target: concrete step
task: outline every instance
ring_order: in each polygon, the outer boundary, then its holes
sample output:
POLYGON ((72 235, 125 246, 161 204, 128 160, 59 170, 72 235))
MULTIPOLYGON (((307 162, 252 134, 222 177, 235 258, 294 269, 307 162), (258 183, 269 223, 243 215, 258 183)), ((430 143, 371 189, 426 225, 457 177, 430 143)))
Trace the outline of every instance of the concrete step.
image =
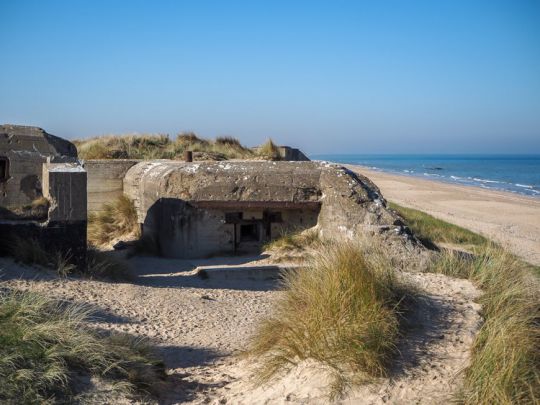
POLYGON ((248 280, 257 281, 276 280, 281 278, 282 274, 292 268, 289 266, 285 267, 276 265, 261 265, 257 266, 198 266, 195 272, 201 279, 221 280, 248 280))

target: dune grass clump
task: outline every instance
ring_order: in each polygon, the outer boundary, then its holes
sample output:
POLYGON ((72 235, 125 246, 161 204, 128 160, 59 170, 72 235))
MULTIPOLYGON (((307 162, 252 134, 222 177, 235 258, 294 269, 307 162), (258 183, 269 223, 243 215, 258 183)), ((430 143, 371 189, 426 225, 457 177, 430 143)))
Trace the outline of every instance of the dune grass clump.
POLYGON ((453 224, 438 219, 421 211, 415 209, 403 207, 390 202, 389 207, 394 210, 403 217, 406 223, 417 237, 425 244, 429 246, 435 243, 445 243, 476 246, 487 243, 487 239, 478 234, 453 224))
POLYGON ((203 152, 209 157, 224 159, 251 158, 255 155, 252 150, 242 145, 235 137, 219 137, 214 141, 203 139, 192 133, 181 133, 173 140, 166 135, 156 134, 105 136, 79 140, 73 142, 77 147, 80 158, 87 159, 140 159, 144 160, 157 159, 183 159, 184 151, 203 152))
POLYGON ((77 393, 74 384, 74 376, 79 375, 93 376, 110 383, 113 389, 124 394, 151 392, 163 382, 165 374, 162 365, 151 353, 150 349, 142 342, 123 335, 101 335, 89 328, 87 323, 90 313, 87 307, 79 305, 62 303, 36 294, 1 290, 0 298, 0 402, 5 403, 29 404, 38 403, 70 403, 77 393))
POLYGON ((355 245, 344 242, 324 246, 311 258, 303 269, 286 273, 283 282, 284 292, 275 305, 273 314, 260 325, 253 339, 250 353, 260 358, 261 364, 258 374, 262 383, 289 370, 303 360, 311 359, 326 365, 332 372, 333 381, 330 388, 331 396, 337 395, 353 382, 386 375, 389 360, 396 350, 399 328, 398 314, 400 301, 404 290, 399 286, 389 262, 380 251, 367 252, 355 245))
POLYGON ((84 276, 99 279, 105 279, 113 281, 130 281, 134 278, 126 261, 112 256, 112 252, 103 252, 97 249, 91 248, 87 252, 87 267, 84 276))
POLYGON ((303 231, 284 231, 280 237, 271 241, 264 245, 264 250, 290 251, 295 250, 301 250, 312 246, 320 241, 319 232, 315 229, 308 229, 303 231))
POLYGON ((76 271, 77 267, 72 263, 70 253, 56 252, 49 252, 44 249, 37 240, 30 238, 25 239, 20 237, 15 237, 10 240, 8 250, 11 256, 18 262, 28 265, 36 265, 53 269, 62 277, 66 277, 76 271))
POLYGON ((484 292, 479 301, 482 306, 482 314, 484 322, 475 340, 472 350, 471 364, 464 371, 464 386, 460 400, 466 404, 531 404, 540 402, 540 282, 530 266, 498 246, 488 244, 474 249, 474 254, 472 258, 450 251, 443 252, 438 260, 434 262, 430 270, 456 277, 467 278, 480 287, 484 292))
POLYGON ((127 197, 122 195, 112 202, 104 205, 102 211, 91 213, 88 217, 88 242, 93 245, 98 246, 106 245, 118 238, 126 236, 138 237, 140 233, 136 209, 132 201, 127 197))
POLYGON ((266 142, 257 149, 257 155, 262 158, 269 160, 277 161, 282 159, 281 153, 279 147, 274 143, 272 139, 268 139, 266 142))

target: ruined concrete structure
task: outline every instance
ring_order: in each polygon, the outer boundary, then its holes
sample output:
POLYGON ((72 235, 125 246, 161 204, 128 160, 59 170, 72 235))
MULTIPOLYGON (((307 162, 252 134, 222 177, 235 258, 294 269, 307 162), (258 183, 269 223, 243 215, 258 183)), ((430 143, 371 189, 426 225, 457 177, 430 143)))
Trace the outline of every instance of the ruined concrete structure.
POLYGON ((138 163, 129 169, 124 180, 124 193, 134 201, 144 235, 152 237, 157 243, 162 254, 169 257, 188 258, 227 253, 260 251, 263 244, 289 231, 297 231, 314 227, 324 237, 332 238, 379 234, 402 250, 415 250, 417 243, 395 214, 389 211, 377 187, 365 177, 359 176, 338 165, 314 162, 229 161, 225 162, 197 162, 149 161, 138 163))
POLYGON ((141 160, 131 159, 101 159, 97 160, 85 160, 84 167, 87 172, 88 181, 87 185, 88 197, 88 212, 97 212, 103 210, 104 204, 112 202, 123 194, 123 184, 124 178, 128 170, 136 164, 141 162, 141 160))
MULTIPOLYGON (((14 236, 37 239, 48 251, 70 252, 77 259, 84 260, 86 249, 87 209, 98 210, 124 193, 134 201, 144 236, 155 241, 162 255, 170 257, 191 258, 220 254, 259 252, 264 244, 288 232, 314 228, 323 238, 354 237, 377 234, 386 239, 396 252, 415 252, 420 245, 396 215, 388 209, 377 187, 368 179, 337 165, 310 161, 298 149, 286 148, 281 151, 286 161, 238 161, 202 162, 118 160, 91 160, 80 164, 74 144, 34 127, 3 125, 0 129, 0 239, 6 240, 14 236), (36 206, 45 207, 43 211, 36 211, 36 206)), ((6 250, 8 245, 3 241, 0 248, 6 250)))
POLYGON ((8 250, 9 240, 18 235, 24 239, 33 238, 40 242, 47 250, 68 252, 77 260, 84 260, 86 245, 87 204, 86 193, 86 173, 77 158, 77 151, 74 145, 68 141, 49 134, 37 127, 10 125, 0 125, 0 237, 2 241, 0 250, 8 250))
MULTIPOLYGON (((125 176, 128 170, 133 166, 143 161, 139 159, 92 159, 84 161, 84 167, 87 171, 88 181, 87 185, 88 189, 88 212, 97 212, 103 210, 104 204, 112 201, 123 194, 124 187, 123 182, 125 176)), ((309 161, 309 159, 303 152, 298 149, 287 146, 278 146, 282 161, 309 161)), ((193 152, 193 161, 215 161, 205 152, 193 152)))

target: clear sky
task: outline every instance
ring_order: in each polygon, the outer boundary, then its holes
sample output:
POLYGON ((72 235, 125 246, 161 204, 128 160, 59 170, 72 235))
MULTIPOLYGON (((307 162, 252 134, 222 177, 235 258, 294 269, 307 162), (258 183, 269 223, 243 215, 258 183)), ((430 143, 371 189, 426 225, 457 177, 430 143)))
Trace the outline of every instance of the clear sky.
POLYGON ((540 153, 540 0, 478 1, 244 1, 46 1, 0 0, 0 123, 34 124, 62 137, 73 138, 112 133, 146 132, 175 134, 189 129, 203 136, 232 135, 253 146, 272 136, 277 143, 295 145, 311 153, 540 153))

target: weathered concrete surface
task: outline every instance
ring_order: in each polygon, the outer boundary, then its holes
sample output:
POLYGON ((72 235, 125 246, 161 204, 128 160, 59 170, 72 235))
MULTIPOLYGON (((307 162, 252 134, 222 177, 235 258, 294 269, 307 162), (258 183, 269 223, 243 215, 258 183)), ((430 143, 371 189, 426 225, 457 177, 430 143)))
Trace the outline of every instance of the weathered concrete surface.
POLYGON ((0 160, 3 164, 0 181, 0 212, 4 216, 0 220, 0 239, 4 253, 9 253, 10 241, 17 237, 27 240, 34 240, 50 253, 60 252, 81 266, 85 263, 86 253, 87 204, 86 199, 86 173, 77 158, 77 151, 74 145, 68 141, 49 134, 40 128, 14 125, 1 125, 0 130, 0 160), (8 215, 30 204, 38 198, 43 196, 49 200, 48 213, 42 218, 22 218, 16 215, 8 215))
POLYGON ((0 221, 0 255, 11 255, 11 245, 14 238, 19 238, 34 241, 47 252, 54 254, 58 252, 63 254, 65 258, 82 268, 86 265, 87 237, 87 221, 67 222, 53 222, 41 223, 33 221, 0 221))
POLYGON ((85 160, 84 164, 87 174, 88 206, 88 212, 93 212, 102 211, 104 203, 109 203, 123 194, 123 183, 124 177, 128 170, 136 164, 142 162, 140 160, 117 159, 119 160, 104 159, 102 160, 85 160))
POLYGON ((49 157, 54 162, 75 162, 77 157, 77 150, 71 142, 49 134, 42 129, 35 127, 12 125, 0 125, 0 158, 5 158, 9 163, 8 179, 0 179, 0 206, 8 209, 17 208, 30 203, 35 199, 42 195, 42 165, 49 157))
POLYGON ((216 162, 200 162, 192 163, 169 161, 150 161, 138 164, 128 171, 124 180, 124 193, 132 199, 138 209, 139 223, 144 223, 148 210, 157 200, 171 198, 190 202, 192 201, 272 202, 293 203, 318 202, 322 196, 318 186, 321 171, 317 169, 319 163, 309 162, 230 161, 216 162))
POLYGON ((266 216, 268 223, 263 222, 264 236, 259 232, 252 244, 239 240, 248 249, 260 247, 263 240, 272 239, 279 235, 277 228, 282 227, 285 231, 304 229, 316 226, 322 236, 326 238, 355 238, 363 236, 372 237, 376 235, 385 239, 394 247, 398 255, 414 255, 423 248, 402 223, 399 217, 386 207, 386 202, 375 185, 365 177, 359 176, 338 165, 314 162, 291 162, 239 161, 195 163, 164 161, 152 161, 138 164, 127 172, 124 182, 124 192, 134 201, 144 233, 153 237, 160 247, 162 254, 173 257, 198 257, 202 255, 234 250, 238 244, 238 232, 243 224, 250 224, 266 216), (229 213, 241 213, 240 228, 228 220, 229 213), (279 215, 279 220, 268 219, 273 217, 279 215), (254 216, 249 218, 248 212, 253 212, 254 216))
POLYGON ((66 222, 87 221, 87 174, 83 167, 77 163, 45 163, 43 166, 43 195, 49 200, 50 204, 48 217, 49 221, 61 221, 66 222))
POLYGON ((278 280, 287 269, 283 267, 275 265, 254 265, 250 266, 198 266, 195 273, 202 279, 223 280, 249 280, 253 281, 268 280, 278 280))
POLYGON ((288 161, 310 161, 310 160, 301 150, 287 146, 279 146, 280 154, 283 160, 288 161))

